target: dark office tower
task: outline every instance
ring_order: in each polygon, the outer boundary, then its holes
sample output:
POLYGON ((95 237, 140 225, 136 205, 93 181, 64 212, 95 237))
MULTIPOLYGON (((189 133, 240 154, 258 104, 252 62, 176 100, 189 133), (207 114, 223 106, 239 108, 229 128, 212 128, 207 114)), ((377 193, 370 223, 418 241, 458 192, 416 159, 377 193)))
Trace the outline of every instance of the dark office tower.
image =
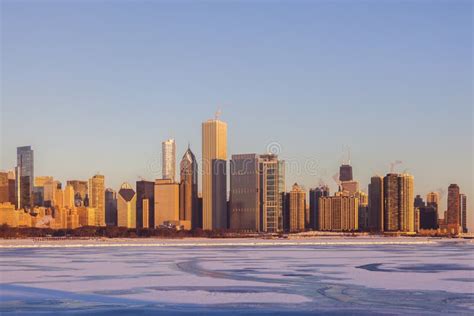
POLYGON ((448 188, 447 211, 447 224, 452 226, 455 229, 461 225, 460 212, 461 208, 460 207, 460 190, 458 184, 451 184, 448 188))
POLYGON ((155 181, 148 181, 142 180, 136 182, 136 190, 137 194, 136 207, 136 221, 137 228, 153 228, 155 223, 154 218, 154 191, 155 181))
POLYGON ((352 166, 348 164, 344 164, 340 166, 339 179, 341 182, 346 181, 352 181, 353 179, 352 166))
POLYGON ((193 228, 203 228, 203 198, 198 193, 197 204, 197 226, 193 228))
POLYGON ((425 206, 425 203, 423 199, 420 195, 417 195, 414 200, 414 207, 416 208, 420 208, 425 206))
POLYGON ((226 169, 226 160, 218 159, 213 159, 211 164, 212 168, 212 176, 211 180, 212 188, 212 229, 227 229, 227 188, 226 177, 227 174, 226 169))
POLYGON ((9 194, 8 177, 8 173, 6 172, 0 172, 0 203, 4 203, 9 202, 9 194))
POLYGON ((16 180, 16 190, 17 194, 18 208, 23 208, 32 206, 33 200, 33 192, 34 170, 34 156, 33 151, 30 146, 17 147, 17 157, 16 180))
POLYGON ((288 232, 289 232, 290 228, 290 217, 289 198, 289 193, 283 192, 282 191, 281 195, 283 219, 283 231, 288 232))
POLYGON ((434 230, 438 228, 438 221, 437 210, 432 206, 421 206, 423 207, 419 207, 420 225, 420 229, 423 229, 434 230))
POLYGON ((309 194, 309 212, 310 220, 309 218, 310 224, 310 229, 317 230, 319 230, 319 198, 322 197, 326 197, 330 195, 329 188, 326 186, 321 186, 319 187, 314 189, 310 189, 309 194))
POLYGON ((188 146, 188 148, 180 161, 180 177, 179 194, 180 198, 179 205, 179 219, 182 221, 191 221, 191 228, 197 228, 199 222, 197 208, 198 186, 198 165, 195 156, 188 146))
POLYGON ((17 201, 15 195, 16 195, 15 186, 15 177, 13 173, 12 174, 11 178, 9 173, 8 184, 8 201, 12 204, 16 206, 17 201))
POLYGON ((463 234, 468 232, 467 227, 467 198, 465 194, 460 194, 460 199, 461 217, 461 224, 463 234))
POLYGON ((283 230, 283 220, 282 207, 280 198, 280 193, 285 191, 285 168, 284 161, 278 159, 278 156, 274 154, 265 154, 259 156, 259 183, 260 205, 260 231, 269 232, 277 232, 283 230))
POLYGON ((369 224, 369 230, 376 232, 382 232, 384 229, 384 181, 382 177, 378 176, 373 176, 370 183, 368 187, 369 195, 369 202, 368 206, 369 210, 368 220, 369 224))
POLYGON ((230 228, 235 230, 252 231, 260 231, 260 199, 259 188, 260 184, 259 169, 259 157, 255 154, 240 154, 233 155, 230 164, 230 228))
POLYGON ((399 214, 400 202, 399 193, 398 174, 387 174, 384 179, 383 185, 384 193, 384 231, 399 231, 399 214))
POLYGON ((117 200, 116 193, 113 189, 107 188, 105 191, 105 218, 106 226, 117 226, 117 200))

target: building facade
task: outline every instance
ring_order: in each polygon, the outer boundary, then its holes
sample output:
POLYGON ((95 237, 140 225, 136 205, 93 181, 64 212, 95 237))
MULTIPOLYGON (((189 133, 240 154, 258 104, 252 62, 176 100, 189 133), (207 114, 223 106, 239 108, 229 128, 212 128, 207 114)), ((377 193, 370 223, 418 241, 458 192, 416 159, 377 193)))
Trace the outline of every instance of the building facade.
POLYGON ((175 183, 176 171, 176 145, 174 139, 168 139, 162 143, 162 179, 171 179, 175 183))
POLYGON ((137 197, 136 208, 137 212, 136 216, 138 228, 147 228, 154 227, 154 217, 155 213, 154 209, 155 205, 155 200, 154 196, 155 192, 155 183, 152 181, 141 180, 136 182, 136 189, 137 197))
POLYGON ((319 198, 323 197, 327 197, 331 194, 328 186, 320 186, 314 189, 310 189, 309 194, 309 228, 313 230, 320 230, 319 219, 319 198))
POLYGON ((373 176, 370 183, 368 187, 369 194, 368 213, 368 230, 375 232, 383 232, 384 228, 384 179, 380 176, 373 176))
POLYGON ((179 218, 183 221, 190 221, 192 228, 199 228, 198 211, 198 165, 195 156, 188 146, 188 148, 180 161, 180 184, 179 193, 180 197, 179 206, 179 218))
POLYGON ((96 226, 106 226, 105 217, 105 176, 97 174, 89 179, 89 185, 88 187, 89 191, 88 195, 89 199, 89 206, 95 208, 96 208, 96 226))
POLYGON ((136 193, 128 183, 124 183, 118 192, 117 197, 117 226, 122 227, 132 228, 136 228, 136 193))
POLYGON ((296 232, 305 230, 305 221, 306 199, 306 192, 296 183, 292 186, 292 190, 289 193, 289 214, 290 218, 289 227, 290 232, 296 232))
POLYGON ((163 225, 179 225, 179 184, 174 182, 170 179, 155 179, 154 194, 155 202, 154 213, 155 211, 154 218, 155 220, 154 227, 159 227, 163 225))
POLYGON ((208 230, 221 228, 225 228, 227 221, 227 206, 226 192, 223 187, 218 185, 212 181, 218 180, 224 183, 225 175, 220 172, 227 159, 227 124, 217 119, 202 122, 202 181, 203 217, 203 229, 208 230), (218 188, 220 192, 212 192, 218 188))

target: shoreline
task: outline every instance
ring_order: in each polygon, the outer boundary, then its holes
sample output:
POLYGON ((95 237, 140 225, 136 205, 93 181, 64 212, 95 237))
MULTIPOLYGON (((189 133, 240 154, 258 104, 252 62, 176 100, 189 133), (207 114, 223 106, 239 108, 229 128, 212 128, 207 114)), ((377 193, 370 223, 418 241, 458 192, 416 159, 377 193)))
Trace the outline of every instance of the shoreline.
POLYGON ((114 247, 155 247, 159 248, 180 247, 265 247, 292 246, 347 246, 390 245, 434 245, 439 243, 452 242, 473 244, 473 240, 447 238, 411 237, 379 237, 381 236, 369 237, 322 237, 316 238, 312 237, 281 239, 247 238, 198 238, 188 237, 180 239, 158 238, 96 238, 74 239, 59 239, 61 240, 28 238, 20 239, 0 239, 0 249, 54 248, 91 248, 114 247))

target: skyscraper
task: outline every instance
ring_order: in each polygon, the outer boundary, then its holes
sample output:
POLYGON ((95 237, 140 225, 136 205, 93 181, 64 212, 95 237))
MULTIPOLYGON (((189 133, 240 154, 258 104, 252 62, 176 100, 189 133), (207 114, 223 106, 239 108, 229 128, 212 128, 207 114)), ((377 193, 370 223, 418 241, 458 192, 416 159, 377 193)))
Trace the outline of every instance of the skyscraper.
POLYGON ((370 183, 368 187, 369 193, 369 203, 368 205, 369 211, 368 219, 369 231, 382 232, 384 228, 384 189, 383 185, 384 181, 381 176, 373 176, 370 183))
POLYGON ((17 147, 17 157, 16 180, 16 192, 17 202, 18 208, 22 208, 29 207, 33 206, 33 195, 34 173, 34 153, 30 146, 17 147))
POLYGON ((155 220, 154 227, 158 227, 161 225, 179 225, 179 184, 174 182, 170 179, 155 179, 154 193, 155 203, 154 211, 155 213, 154 218, 155 220))
POLYGON ((467 198, 465 194, 460 194, 460 206, 461 212, 460 210, 461 216, 461 225, 463 233, 467 233, 467 198))
POLYGON ((136 182, 137 197, 137 201, 136 208, 137 212, 136 216, 137 222, 137 227, 142 228, 154 228, 154 215, 155 201, 154 190, 155 183, 152 181, 141 180, 136 182))
POLYGON ((198 191, 198 168, 196 159, 192 151, 188 147, 180 163, 180 186, 179 190, 180 200, 179 206, 180 210, 179 214, 179 219, 185 221, 191 221, 191 228, 197 228, 199 223, 198 216, 198 207, 197 203, 198 191))
POLYGON ((303 231, 305 228, 305 220, 306 198, 306 192, 296 183, 292 187, 292 189, 289 193, 289 204, 290 228, 289 226, 291 232, 303 231))
POLYGON ((119 227, 136 228, 136 193, 128 183, 123 183, 117 195, 117 224, 119 227))
POLYGON ((461 224, 460 213, 461 208, 460 207, 460 190, 458 184, 450 184, 448 188, 447 211, 447 223, 450 228, 448 229, 454 229, 457 234, 458 228, 461 224))
POLYGON ((232 155, 232 159, 230 163, 230 229, 248 231, 260 231, 260 197, 259 190, 260 186, 259 163, 259 157, 255 154, 240 154, 236 155, 232 155))
POLYGON ((414 222, 415 221, 414 216, 414 180, 413 176, 406 174, 397 174, 391 173, 386 175, 383 186, 384 192, 384 231, 415 232, 414 222))
POLYGON ((426 197, 426 205, 434 207, 437 213, 438 213, 439 198, 439 194, 436 192, 429 192, 426 197))
POLYGON ((174 183, 176 174, 175 170, 176 168, 176 147, 174 139, 168 139, 162 143, 162 179, 171 179, 174 183))
POLYGON ((213 119, 202 123, 202 186, 203 208, 203 229, 208 230, 219 228, 226 228, 227 221, 226 196, 225 183, 226 175, 222 172, 227 160, 227 124, 217 119, 213 119), (217 180, 222 183, 222 186, 217 186, 215 182, 217 180))
MULTIPOLYGON (((259 187, 260 199, 260 231, 269 232, 278 232, 283 230, 283 215, 281 193, 285 191, 285 174, 284 161, 278 160, 278 156, 274 154, 265 154, 259 156, 259 187)), ((306 211, 303 208, 303 213, 306 211)))
POLYGON ((358 222, 359 214, 358 216, 359 201, 357 197, 349 195, 343 192, 339 192, 334 196, 321 197, 319 200, 319 216, 320 230, 325 231, 355 231, 359 229, 358 222))
POLYGON ((415 226, 414 199, 414 176, 407 174, 401 174, 399 177, 399 184, 400 206, 400 231, 407 232, 415 232, 415 226))
POLYGON ((89 206, 95 208, 96 208, 96 226, 106 226, 105 219, 105 179, 103 175, 96 174, 91 178, 89 180, 89 191, 88 195, 89 199, 89 206))
POLYGON ((112 189, 108 187, 105 191, 105 217, 106 225, 109 226, 117 226, 117 196, 116 192, 112 189))
POLYGON ((353 179, 352 166, 349 164, 343 164, 340 166, 339 179, 341 182, 348 181, 352 181, 353 179))
POLYGON ((330 192, 328 186, 319 186, 319 187, 312 189, 310 189, 309 194, 309 203, 310 229, 317 230, 319 230, 319 198, 321 197, 325 197, 329 196, 330 192))

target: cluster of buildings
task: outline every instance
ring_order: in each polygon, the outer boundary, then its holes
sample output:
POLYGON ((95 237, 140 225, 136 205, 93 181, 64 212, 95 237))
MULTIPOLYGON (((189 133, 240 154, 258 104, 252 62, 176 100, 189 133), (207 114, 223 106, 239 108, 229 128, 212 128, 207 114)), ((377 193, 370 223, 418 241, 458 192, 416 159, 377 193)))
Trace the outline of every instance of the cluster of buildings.
POLYGON ((295 182, 287 193, 285 179, 285 162, 275 154, 234 154, 227 162, 227 124, 217 118, 202 123, 202 133, 201 190, 198 189, 198 163, 189 145, 179 164, 179 181, 176 177, 176 145, 173 139, 162 142, 162 178, 153 181, 139 180, 134 187, 127 183, 122 184, 118 191, 105 187, 105 177, 97 173, 88 180, 68 180, 65 185, 50 176, 34 177, 34 154, 30 146, 17 147, 17 165, 14 171, 0 172, 0 223, 16 227, 76 228, 83 226, 114 226, 132 228, 153 228, 166 227, 186 230, 200 228, 205 230, 228 229, 237 231, 274 233, 285 232, 298 232, 308 230, 346 232, 362 231, 396 233, 413 233, 427 231, 439 231, 452 234, 467 232, 467 199, 455 183, 448 187, 447 208, 440 219, 439 195, 435 192, 427 193, 426 203, 420 195, 414 196, 414 179, 412 175, 392 173, 383 176, 373 176, 368 187, 368 194, 360 189, 358 181, 354 180, 350 162, 343 163, 340 167, 337 192, 331 194, 328 186, 322 185, 307 191, 295 182))

